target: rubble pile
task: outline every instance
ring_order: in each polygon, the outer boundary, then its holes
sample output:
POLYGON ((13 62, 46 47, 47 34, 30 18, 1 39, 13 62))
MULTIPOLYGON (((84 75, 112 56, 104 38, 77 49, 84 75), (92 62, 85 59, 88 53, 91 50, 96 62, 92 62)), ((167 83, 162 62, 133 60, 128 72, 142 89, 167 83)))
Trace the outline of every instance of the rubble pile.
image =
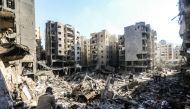
POLYGON ((146 108, 156 109, 160 108, 175 109, 184 109, 186 105, 187 107, 188 102, 186 101, 189 101, 187 96, 189 96, 190 92, 188 92, 188 89, 184 89, 186 88, 182 85, 180 80, 179 79, 179 74, 174 74, 176 75, 165 77, 167 78, 161 78, 161 80, 159 81, 153 81, 153 80, 146 82, 141 85, 131 94, 134 100, 139 102, 139 104, 144 106, 146 108))
POLYGON ((117 100, 120 98, 128 95, 127 90, 123 89, 125 85, 127 87, 128 82, 127 77, 123 78, 122 76, 116 75, 106 75, 91 73, 77 73, 75 74, 62 77, 56 76, 39 76, 38 79, 36 90, 37 90, 38 96, 44 93, 47 86, 50 86, 54 88, 54 94, 58 102, 58 104, 62 104, 64 108, 65 107, 71 107, 74 105, 76 105, 80 107, 86 107, 93 108, 98 107, 103 109, 104 105, 106 106, 104 107, 118 107, 119 105, 123 106, 123 103, 121 103, 117 100))
POLYGON ((179 107, 187 107, 190 100, 187 98, 190 98, 189 94, 188 89, 183 86, 180 82, 179 78, 179 74, 172 75, 171 76, 169 72, 166 78, 165 75, 156 81, 153 75, 149 73, 142 73, 138 75, 131 76, 131 74, 127 75, 107 74, 108 75, 96 73, 74 73, 76 74, 63 76, 63 77, 52 75, 39 76, 36 89, 38 93, 38 96, 44 93, 47 86, 51 86, 54 90, 54 94, 57 100, 57 104, 59 104, 66 108, 77 109, 119 109, 124 108, 124 105, 134 109, 139 108, 145 109, 148 108, 155 109, 167 107, 168 108, 182 109, 179 107))

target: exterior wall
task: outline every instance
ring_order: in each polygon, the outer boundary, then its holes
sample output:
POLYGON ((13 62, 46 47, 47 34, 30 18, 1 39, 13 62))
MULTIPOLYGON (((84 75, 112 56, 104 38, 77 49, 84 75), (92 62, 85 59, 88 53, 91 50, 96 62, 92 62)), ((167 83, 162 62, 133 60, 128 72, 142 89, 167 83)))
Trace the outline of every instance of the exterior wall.
POLYGON ((182 46, 180 52, 181 55, 185 57, 186 57, 187 61, 186 65, 187 63, 189 66, 190 62, 190 54, 187 52, 189 52, 190 44, 190 29, 189 31, 190 25, 190 4, 189 0, 179 0, 179 10, 180 15, 179 19, 180 29, 179 33, 181 38, 182 38, 183 41, 182 46))
POLYGON ((125 67, 125 39, 124 35, 119 35, 118 38, 118 42, 119 46, 118 44, 119 48, 119 63, 120 69, 123 69, 124 71, 125 67))
POLYGON ((37 60, 40 60, 41 56, 41 49, 42 51, 41 42, 40 31, 40 27, 36 27, 35 30, 36 44, 36 54, 37 60))
MULTIPOLYGON (((97 70, 98 69, 103 68, 108 65, 110 65, 111 62, 113 66, 113 62, 117 60, 110 61, 111 57, 116 57, 116 53, 114 54, 112 53, 117 51, 115 50, 116 51, 111 51, 112 47, 111 46, 112 43, 114 45, 114 41, 115 42, 117 41, 116 36, 112 35, 107 31, 106 30, 102 30, 102 31, 97 33, 93 33, 91 34, 90 45, 90 54, 91 66, 95 66, 97 70)), ((116 45, 115 48, 113 45, 113 49, 115 49, 116 49, 116 45)))
POLYGON ((108 59, 107 53, 108 47, 108 36, 109 36, 106 30, 102 30, 101 32, 97 33, 93 33, 92 32, 90 41, 91 45, 91 63, 92 61, 91 65, 94 66, 96 66, 97 69, 102 68, 100 67, 106 66, 108 59))
POLYGON ((174 58, 173 44, 169 43, 168 44, 165 40, 161 40, 157 45, 157 51, 156 49, 157 55, 156 54, 157 59, 156 61, 158 62, 156 63, 160 65, 163 64, 167 61, 173 60, 174 59, 173 56, 174 58))
POLYGON ((47 61, 47 65, 49 65, 51 67, 59 67, 63 66, 63 62, 64 50, 64 25, 60 23, 51 21, 48 21, 46 24, 46 45, 45 45, 47 61), (59 66, 57 65, 58 63, 59 65, 59 66))
POLYGON ((118 55, 119 57, 118 51, 119 53, 118 48, 118 38, 116 37, 119 37, 115 35, 111 35, 109 38, 109 54, 108 52, 109 58, 109 65, 114 67, 118 67, 118 63, 119 65, 118 60, 118 55))
POLYGON ((80 59, 81 55, 81 40, 80 33, 76 28, 75 31, 75 45, 74 43, 75 49, 75 60, 76 64, 80 64, 81 58, 80 59))
POLYGON ((70 26, 72 25, 67 24, 64 26, 65 34, 65 38, 64 42, 65 40, 65 45, 64 45, 66 52, 65 50, 66 61, 69 62, 67 61, 73 62, 73 66, 74 64, 74 62, 76 58, 75 57, 76 51, 75 50, 77 46, 74 44, 76 43, 75 38, 75 31, 74 27, 70 26))
MULTIPOLYGON (((120 62, 122 66, 124 65, 126 70, 129 71, 136 72, 140 72, 145 71, 149 69, 153 68, 154 64, 154 49, 156 32, 149 27, 151 26, 144 23, 146 22, 140 22, 130 26, 124 28, 124 36, 125 58, 125 63, 120 62)), ((120 46, 120 50, 122 46, 120 46)), ((120 54, 121 56, 121 53, 120 54)))
POLYGON ((177 45, 177 47, 176 45, 173 51, 173 59, 179 59, 179 61, 182 57, 180 54, 181 46, 177 45))
POLYGON ((86 38, 85 36, 81 36, 81 65, 84 67, 88 67, 90 63, 90 39, 86 38))
POLYGON ((63 69, 65 67, 75 67, 75 64, 80 64, 81 52, 81 45, 80 32, 71 25, 67 24, 64 25, 64 24, 58 22, 48 21, 50 22, 46 23, 46 47, 47 63, 50 67, 57 68, 61 68, 63 69))
POLYGON ((22 63, 28 63, 32 64, 33 70, 33 71, 31 72, 36 73, 36 47, 35 30, 35 15, 34 0, 15 0, 16 3, 15 8, 16 8, 15 11, 16 21, 15 19, 16 25, 16 30, 17 38, 16 42, 19 44, 21 44, 28 47, 30 51, 30 55, 26 55, 25 58, 20 61, 17 61, 19 65, 18 71, 21 73, 22 72, 21 70, 23 66, 22 67, 22 63))
POLYGON ((85 51, 86 63, 85 61, 86 66, 89 66, 90 64, 90 54, 91 56, 90 51, 90 39, 87 39, 84 41, 85 51))

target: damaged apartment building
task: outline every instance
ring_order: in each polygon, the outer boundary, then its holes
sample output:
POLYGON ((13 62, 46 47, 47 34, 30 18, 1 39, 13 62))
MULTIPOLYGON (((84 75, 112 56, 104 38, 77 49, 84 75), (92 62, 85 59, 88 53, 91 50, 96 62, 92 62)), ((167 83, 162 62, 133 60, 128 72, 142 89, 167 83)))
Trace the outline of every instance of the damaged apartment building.
POLYGON ((88 37, 82 36, 81 37, 81 66, 86 69, 86 67, 87 69, 90 63, 90 39, 86 38, 88 37))
POLYGON ((180 52, 180 54, 184 57, 185 57, 186 64, 184 68, 187 69, 185 68, 189 68, 190 64, 190 1, 188 0, 179 0, 179 12, 180 10, 179 17, 180 30, 179 32, 180 36, 182 39, 183 40, 182 45, 180 52))
POLYGON ((139 22, 134 25, 128 26, 124 28, 124 35, 120 35, 118 41, 119 39, 119 63, 120 69, 122 69, 126 71, 135 72, 141 72, 146 71, 153 68, 154 66, 154 50, 156 35, 156 31, 152 30, 149 24, 145 24, 145 22, 139 22))
POLYGON ((96 69, 102 69, 106 67, 107 66, 114 66, 114 68, 117 64, 117 40, 116 36, 111 34, 106 30, 102 30, 102 31, 95 33, 91 33, 90 44, 90 66, 95 68, 96 69))
POLYGON ((35 95, 29 92, 30 89, 34 90, 33 83, 34 76, 36 72, 36 50, 35 27, 35 15, 34 0, 0 0, 0 55, 0 77, 1 75, 0 82, 1 86, 0 91, 0 104, 4 104, 0 106, 1 109, 12 109, 13 105, 13 101, 14 102, 14 106, 19 102, 21 103, 26 102, 24 103, 30 104, 35 102, 35 95), (18 96, 13 98, 12 96, 14 91, 15 92, 19 95, 18 96), (32 77, 30 78, 27 77, 32 77))
MULTIPOLYGON (((8 40, 3 40, 3 38, 1 38, 1 44, 5 45, 3 46, 8 48, 7 43, 12 44, 8 47, 12 48, 14 44, 18 49, 18 45, 19 46, 30 53, 26 55, 23 59, 14 62, 17 67, 15 68, 16 72, 23 73, 23 75, 31 75, 35 74, 36 70, 36 50, 35 45, 36 47, 35 36, 35 21, 34 0, 0 0, 0 12, 1 16, 0 21, 1 19, 0 25, 0 29, 1 37, 7 37, 8 40)), ((8 57, 8 55, 6 55, 6 60, 4 57, 4 61, 14 60, 15 57, 8 57)), ((14 52, 13 50, 13 54, 16 54, 20 55, 21 54, 21 50, 19 53, 16 49, 14 52)), ((17 56, 17 58, 21 57, 22 56, 17 56)), ((11 56, 11 52, 9 55, 11 56)))
POLYGON ((66 24, 65 25, 59 22, 49 21, 46 24, 46 47, 45 45, 46 55, 47 65, 51 67, 55 71, 62 71, 66 69, 71 70, 76 70, 77 67, 80 67, 80 64, 79 66, 81 56, 80 55, 81 47, 80 36, 80 32, 75 28, 72 25, 66 24))
POLYGON ((162 41, 158 41, 160 42, 156 44, 156 51, 155 49, 156 55, 155 54, 156 59, 155 60, 158 66, 159 65, 160 67, 160 64, 163 64, 168 61, 173 60, 173 56, 174 48, 172 43, 169 43, 164 40, 160 40, 162 41))

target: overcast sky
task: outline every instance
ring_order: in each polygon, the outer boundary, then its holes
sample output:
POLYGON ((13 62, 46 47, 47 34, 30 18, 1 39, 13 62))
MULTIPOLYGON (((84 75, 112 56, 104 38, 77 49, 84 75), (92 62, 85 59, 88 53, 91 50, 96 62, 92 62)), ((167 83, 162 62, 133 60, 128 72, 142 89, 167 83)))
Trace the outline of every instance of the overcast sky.
POLYGON ((123 34, 124 30, 124 27, 135 24, 135 23, 140 21, 144 21, 148 24, 150 24, 153 29, 157 31, 157 37, 158 41, 162 39, 175 44, 181 44, 182 40, 179 36, 179 30, 178 17, 172 21, 170 20, 178 15, 178 0, 35 0, 36 4, 36 25, 41 27, 41 34, 43 43, 44 45, 45 23, 49 20, 58 21, 66 24, 70 24, 80 30, 81 35, 89 37, 90 33, 95 32, 101 31, 102 29, 106 29, 112 33, 119 34, 123 34))

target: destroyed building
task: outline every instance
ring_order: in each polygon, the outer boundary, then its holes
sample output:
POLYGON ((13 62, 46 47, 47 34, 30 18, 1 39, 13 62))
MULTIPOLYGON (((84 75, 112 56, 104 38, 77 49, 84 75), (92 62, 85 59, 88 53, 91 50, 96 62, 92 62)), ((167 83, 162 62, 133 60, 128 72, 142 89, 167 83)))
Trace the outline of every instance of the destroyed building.
POLYGON ((86 36, 81 36, 81 63, 82 67, 87 68, 89 64, 90 58, 90 40, 85 37, 86 36))
POLYGON ((156 36, 156 31, 152 30, 149 24, 145 24, 145 22, 139 22, 134 25, 128 26, 124 28, 124 35, 119 37, 119 41, 121 45, 118 46, 120 46, 119 57, 120 55, 120 60, 124 60, 125 61, 120 61, 120 67, 121 69, 125 69, 126 71, 137 72, 142 72, 147 70, 153 68, 154 64, 154 47, 156 36))
POLYGON ((41 59, 41 53, 43 49, 41 45, 41 38, 40 31, 40 27, 36 27, 35 30, 36 44, 36 53, 37 61, 40 61, 41 59))
POLYGON ((27 105, 36 105, 36 97, 34 93, 33 93, 35 89, 34 88, 35 84, 33 80, 31 79, 35 79, 34 76, 36 72, 36 50, 35 27, 35 15, 34 0, 0 0, 0 38, 1 36, 0 45, 0 67, 1 73, 0 71, 1 79, 0 78, 1 86, 1 97, 0 104, 5 104, 0 106, 1 109, 5 109, 14 107, 19 103, 27 103, 27 105), (13 97, 15 92, 16 94, 17 92, 17 96, 13 97), (30 77, 32 78, 27 78, 30 77))
POLYGON ((58 22, 48 21, 46 24, 46 45, 45 50, 46 48, 47 61, 47 65, 51 67, 55 70, 64 70, 61 68, 68 67, 75 68, 80 62, 80 49, 81 51, 80 44, 80 33, 77 29, 72 26, 68 24, 63 24, 58 22))
POLYGON ((1 0, 0 4, 1 8, 1 16, 2 14, 0 25, 1 25, 0 30, 0 31, 5 33, 10 37, 14 43, 21 45, 30 50, 30 54, 26 55, 23 59, 14 62, 18 65, 17 66, 16 72, 19 72, 20 74, 24 71, 22 70, 28 70, 27 74, 23 74, 26 75, 31 75, 35 74, 36 70, 36 51, 35 32, 35 21, 34 2, 33 0, 29 1, 21 0, 1 0), (8 34, 12 33, 13 34, 9 35, 8 34), (9 28, 9 31, 6 31, 8 30, 9 28), (27 41, 30 40, 29 42, 27 41))
MULTIPOLYGON (((190 26, 190 1, 188 0, 179 0, 179 12, 180 10, 179 14, 180 18, 179 16, 180 31, 179 32, 180 36, 182 39, 183 40, 182 45, 180 52, 181 55, 187 58, 185 59, 186 61, 187 66, 189 66, 190 64, 190 28, 189 30, 190 26)), ((185 66, 184 68, 186 69, 185 66)))
MULTIPOLYGON (((100 69, 105 67, 106 66, 113 64, 115 63, 112 63, 110 64, 112 57, 116 57, 111 55, 115 55, 114 54, 116 55, 116 53, 113 53, 116 52, 116 48, 115 51, 112 51, 112 53, 110 53, 111 51, 111 44, 114 44, 112 43, 117 42, 116 36, 115 35, 111 35, 107 30, 102 30, 101 32, 93 33, 91 33, 90 44, 90 66, 97 68, 95 69, 100 69)), ((113 60, 112 62, 117 62, 113 60)), ((116 59, 118 58, 114 58, 116 59)))

